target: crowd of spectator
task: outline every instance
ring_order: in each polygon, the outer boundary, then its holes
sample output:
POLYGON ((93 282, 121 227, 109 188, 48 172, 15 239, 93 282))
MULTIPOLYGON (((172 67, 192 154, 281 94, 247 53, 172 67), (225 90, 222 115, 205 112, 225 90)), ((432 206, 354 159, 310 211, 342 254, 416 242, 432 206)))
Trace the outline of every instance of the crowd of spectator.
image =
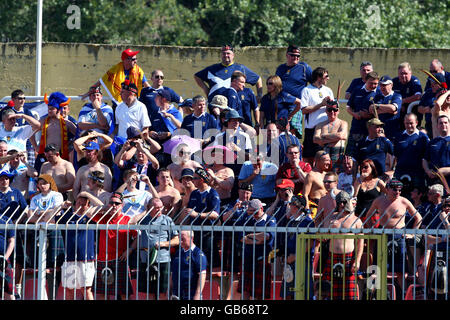
MULTIPOLYGON (((133 292, 128 268, 138 268, 138 291, 150 293, 150 299, 201 299, 207 271, 220 267, 225 297, 229 299, 234 289, 246 300, 271 298, 272 264, 280 261, 284 268, 283 298, 293 298, 296 238, 287 233, 253 232, 177 231, 176 226, 286 226, 327 228, 448 229, 450 165, 450 91, 446 91, 450 76, 438 59, 431 60, 427 82, 423 88, 408 62, 400 63, 397 77, 379 74, 369 61, 361 62, 360 77, 354 79, 345 92, 346 106, 327 84, 332 75, 323 65, 313 68, 301 60, 299 46, 289 45, 285 60, 265 82, 266 94, 263 89, 263 80, 258 74, 234 60, 234 47, 227 45, 220 49, 221 61, 195 73, 194 80, 205 95, 182 97, 164 84, 164 70, 152 70, 149 80, 137 63, 138 51, 124 50, 119 61, 81 96, 89 99, 75 118, 70 115, 70 99, 63 92, 54 92, 44 98, 48 108, 47 116, 39 118, 25 106, 26 95, 22 90, 12 91, 10 103, 1 110, 0 139, 0 223, 99 224, 169 226, 169 230, 100 230, 96 235, 93 230, 48 231, 47 267, 56 265, 59 273, 55 282, 67 289, 69 298, 74 298, 78 288, 86 299, 128 298, 133 292), (351 124, 342 118, 343 111, 351 115, 351 124), (67 280, 76 268, 76 279, 67 280), (103 100, 104 94, 110 98, 110 106, 103 100), (235 289, 231 278, 240 281, 235 289)), ((313 288, 319 283, 320 290, 311 290, 311 298, 360 299, 356 278, 364 258, 373 248, 363 238, 316 242, 310 245, 307 266, 319 255, 323 281, 314 281, 312 271, 306 274, 313 288)), ((433 295, 445 296, 447 285, 440 283, 442 276, 433 270, 448 264, 448 240, 446 236, 389 235, 397 250, 389 250, 388 270, 402 278, 406 256, 406 271, 414 277, 420 269, 433 265, 418 282, 427 283, 433 295)), ((9 228, 0 232, 2 294, 8 299, 20 298, 24 269, 32 260, 33 234, 9 228)))

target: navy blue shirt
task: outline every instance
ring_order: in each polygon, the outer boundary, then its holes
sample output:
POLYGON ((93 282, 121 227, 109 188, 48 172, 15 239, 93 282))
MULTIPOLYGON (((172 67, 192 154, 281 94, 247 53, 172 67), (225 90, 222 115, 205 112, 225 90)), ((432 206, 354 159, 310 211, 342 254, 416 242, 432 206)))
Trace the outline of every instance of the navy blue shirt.
POLYGON ((348 93, 352 94, 356 89, 360 89, 361 87, 365 85, 365 83, 362 79, 361 77, 359 78, 357 78, 353 79, 346 91, 346 93, 348 93))
MULTIPOLYGON (((165 118, 159 111, 159 107, 158 110, 150 115, 151 126, 151 130, 157 132, 168 132, 173 133, 177 128, 176 126, 172 120, 168 118, 165 118)), ((182 113, 176 108, 172 105, 167 111, 166 109, 166 113, 172 114, 176 119, 182 123, 183 119, 182 113)))
MULTIPOLYGON (((431 88, 426 90, 425 91, 422 96, 419 104, 420 106, 433 108, 435 100, 436 100, 436 93, 433 92, 431 88)), ((425 113, 425 127, 431 138, 432 136, 432 115, 430 111, 429 113, 425 113)))
MULTIPOLYGON (((197 189, 192 192, 190 196, 187 208, 193 209, 199 213, 205 213, 209 212, 214 211, 220 214, 220 199, 218 194, 216 190, 212 188, 208 188, 210 189, 203 192, 201 192, 197 189)), ((211 225, 212 223, 211 219, 207 218, 206 217, 207 221, 203 224, 204 220, 198 217, 194 218, 190 217, 188 221, 194 225, 211 225)))
MULTIPOLYGON (((428 167, 429 165, 430 170, 435 170, 435 168, 450 167, 450 136, 444 137, 446 138, 441 137, 437 137, 429 142, 424 156, 424 159, 429 162, 428 167)), ((449 184, 450 181, 450 176, 447 176, 446 179, 449 184)))
POLYGON ((86 216, 73 215, 73 211, 69 210, 61 219, 59 223, 64 224, 74 225, 78 224, 79 226, 78 230, 69 230, 65 231, 64 240, 66 252, 67 261, 71 262, 78 261, 91 261, 95 259, 95 253, 94 230, 87 230, 86 224, 90 219, 86 216))
POLYGON ((403 174, 415 174, 419 172, 423 172, 422 162, 429 140, 427 135, 420 131, 415 132, 411 135, 408 135, 405 130, 403 133, 397 136, 394 142, 394 155, 397 159, 396 172, 403 174))
POLYGON ((253 126, 252 115, 252 109, 254 112, 258 106, 257 100, 255 95, 252 89, 248 88, 245 88, 241 91, 237 92, 241 102, 242 110, 242 115, 244 119, 243 123, 253 126))
POLYGON ((243 117, 243 113, 241 100, 237 92, 234 88, 226 88, 222 87, 215 92, 215 95, 222 95, 226 97, 228 101, 228 107, 237 111, 241 117, 243 117))
POLYGON ((397 109, 396 114, 388 113, 379 113, 379 119, 385 124, 384 129, 385 134, 388 139, 393 140, 396 135, 400 134, 400 125, 399 121, 400 117, 400 110, 402 103, 402 99, 401 95, 394 92, 388 96, 384 96, 381 92, 376 95, 374 100, 376 104, 392 104, 396 105, 397 109))
POLYGON ((214 116, 208 113, 204 113, 204 114, 197 118, 193 113, 189 115, 184 118, 182 123, 181 128, 189 131, 191 137, 199 138, 203 138, 205 131, 209 129, 215 129, 219 130, 218 122, 214 116), (195 128, 197 125, 201 130, 202 137, 195 136, 195 128))
MULTIPOLYGON (((450 86, 450 72, 446 71, 444 71, 444 75, 446 82, 447 85, 450 86)), ((431 89, 431 79, 432 78, 428 77, 426 83, 426 85, 424 91, 428 91, 426 90, 431 89)))
POLYGON ((379 176, 385 172, 386 153, 393 154, 393 145, 390 140, 384 137, 378 137, 373 140, 366 139, 358 144, 358 149, 357 156, 358 163, 366 159, 371 159, 374 163, 376 168, 379 176))
POLYGON ((194 74, 203 81, 207 83, 210 89, 208 97, 208 102, 211 102, 212 98, 218 93, 214 92, 219 88, 224 87, 230 87, 231 77, 234 71, 240 71, 245 74, 246 78, 246 83, 253 85, 255 85, 260 77, 253 71, 244 65, 236 63, 234 63, 228 66, 224 66, 221 62, 207 67, 201 70, 194 74))
POLYGON ((144 87, 141 91, 140 95, 139 100, 140 101, 146 105, 149 117, 150 118, 153 113, 157 113, 159 111, 159 107, 156 105, 155 98, 158 94, 158 91, 164 89, 168 90, 170 93, 171 98, 170 101, 171 102, 179 103, 181 98, 173 89, 164 86, 162 89, 155 89, 152 87, 144 87))
POLYGON ((283 118, 287 119, 290 112, 294 111, 296 97, 286 92, 282 91, 278 95, 274 100, 271 99, 269 94, 264 95, 261 100, 261 104, 260 111, 264 113, 264 117, 266 122, 264 125, 270 122, 274 122, 279 119, 283 118), (277 111, 277 118, 275 116, 277 111))
POLYGON ((295 65, 290 67, 285 64, 282 64, 276 68, 276 75, 280 77, 282 81, 282 85, 283 91, 292 95, 300 99, 302 91, 307 84, 312 82, 312 69, 306 62, 300 62, 295 65))
MULTIPOLYGON (((347 104, 354 112, 358 112, 362 110, 368 111, 371 104, 373 104, 376 95, 376 91, 366 91, 365 86, 354 90, 347 104)), ((351 123, 350 134, 359 134, 368 135, 366 124, 369 119, 364 119, 358 120, 355 118, 353 118, 351 123)))
POLYGON ((9 188, 11 189, 5 193, 0 192, 0 216, 4 214, 4 217, 8 217, 8 218, 12 216, 13 221, 17 219, 23 212, 27 208, 27 203, 21 192, 17 189, 13 188, 9 188))
MULTIPOLYGON (((11 238, 15 237, 15 232, 13 228, 8 228, 6 231, 6 227, 1 226, 3 227, 0 227, 0 255, 4 255, 8 247, 8 240, 11 238)), ((7 224, 12 225, 11 221, 7 222, 9 218, 2 216, 4 217, 0 217, 0 225, 5 225, 7 224)), ((0 281, 4 280, 0 278, 0 281)), ((0 271, 3 272, 3 270, 0 271)))
POLYGON ((412 75, 411 79, 408 83, 404 84, 401 83, 398 77, 393 78, 393 90, 401 95, 403 99, 414 95, 417 93, 422 93, 422 89, 420 81, 418 78, 412 75))

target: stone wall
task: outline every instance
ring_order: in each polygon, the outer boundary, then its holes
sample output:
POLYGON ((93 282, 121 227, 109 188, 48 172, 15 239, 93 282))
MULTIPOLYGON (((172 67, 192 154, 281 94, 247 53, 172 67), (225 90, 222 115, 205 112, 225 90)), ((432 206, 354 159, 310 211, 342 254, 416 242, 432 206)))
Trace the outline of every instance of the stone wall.
MULTIPOLYGON (((96 81, 114 64, 120 61, 121 52, 129 46, 70 43, 44 43, 42 50, 42 95, 46 92, 61 91, 68 95, 78 95, 87 91, 90 85, 96 81)), ((381 75, 388 74, 394 78, 397 74, 397 65, 407 60, 413 66, 413 74, 419 77, 423 85, 426 77, 419 69, 428 69, 430 61, 434 58, 438 58, 446 65, 450 65, 450 49, 394 49, 372 48, 303 48, 301 58, 314 68, 320 66, 326 67, 330 74, 329 86, 336 92, 338 78, 346 81, 343 89, 346 89, 352 79, 359 76, 359 66, 362 60, 372 61, 375 70, 381 75)), ((186 98, 202 92, 193 80, 193 74, 204 67, 220 61, 218 48, 161 46, 130 46, 134 50, 142 50, 138 55, 138 63, 150 78, 151 71, 157 68, 162 69, 165 74, 165 84, 186 98)), ((0 43, 0 98, 9 95, 14 89, 21 88, 28 95, 34 95, 35 67, 35 43, 0 43)), ((265 47, 245 47, 236 49, 236 61, 244 64, 262 76, 264 81, 266 77, 274 73, 277 66, 285 61, 285 48, 265 47)), ((80 101, 73 101, 71 113, 76 115, 81 105, 80 101)))

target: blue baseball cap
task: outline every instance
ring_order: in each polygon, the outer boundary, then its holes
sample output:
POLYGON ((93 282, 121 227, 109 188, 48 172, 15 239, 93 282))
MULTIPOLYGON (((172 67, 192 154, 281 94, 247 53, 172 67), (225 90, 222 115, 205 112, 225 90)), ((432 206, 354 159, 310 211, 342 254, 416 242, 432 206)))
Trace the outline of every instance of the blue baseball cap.
POLYGON ((165 89, 160 89, 162 90, 158 90, 157 93, 159 96, 164 98, 168 101, 171 101, 171 95, 169 90, 165 89))
POLYGON ((98 144, 98 143, 91 141, 85 145, 85 150, 99 150, 100 148, 98 144))
POLYGON ((189 177, 193 178, 194 176, 194 172, 193 170, 189 168, 186 168, 182 170, 180 181, 181 182, 184 177, 189 177))
POLYGON ((391 77, 387 75, 383 75, 379 81, 379 83, 385 85, 394 83, 393 82, 393 81, 391 77))
POLYGON ((192 108, 193 100, 189 98, 189 99, 184 100, 183 102, 178 105, 181 107, 188 107, 192 108))
POLYGON ((0 177, 3 176, 5 176, 9 178, 10 179, 14 177, 14 174, 11 173, 7 171, 1 171, 0 173, 0 177))

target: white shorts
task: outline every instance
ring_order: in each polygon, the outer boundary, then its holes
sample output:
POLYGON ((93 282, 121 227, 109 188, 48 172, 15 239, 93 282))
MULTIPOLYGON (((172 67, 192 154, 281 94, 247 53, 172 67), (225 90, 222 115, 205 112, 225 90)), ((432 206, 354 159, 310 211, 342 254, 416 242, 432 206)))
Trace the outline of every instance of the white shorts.
POLYGON ((64 262, 61 269, 62 273, 62 287, 70 289, 78 289, 86 287, 91 287, 96 273, 95 262, 93 261, 86 262, 82 261, 75 262, 64 262))

